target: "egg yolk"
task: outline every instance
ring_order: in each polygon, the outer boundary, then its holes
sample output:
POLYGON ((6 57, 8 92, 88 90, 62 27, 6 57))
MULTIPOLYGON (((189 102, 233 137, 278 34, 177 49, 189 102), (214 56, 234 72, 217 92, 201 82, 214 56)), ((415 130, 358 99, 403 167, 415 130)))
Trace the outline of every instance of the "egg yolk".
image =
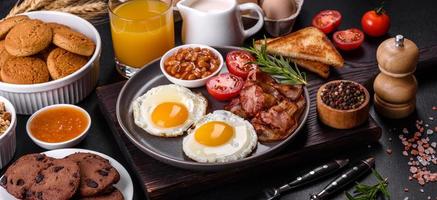
POLYGON ((164 128, 168 128, 177 126, 182 124, 187 120, 188 116, 188 110, 185 105, 179 103, 171 102, 166 102, 158 105, 153 111, 151 115, 151 119, 154 124, 160 127, 164 128))
POLYGON ((197 129, 195 133, 195 140, 201 144, 208 146, 218 146, 222 145, 226 143, 231 139, 234 134, 234 128, 226 123, 218 121, 212 121, 204 124, 197 129))

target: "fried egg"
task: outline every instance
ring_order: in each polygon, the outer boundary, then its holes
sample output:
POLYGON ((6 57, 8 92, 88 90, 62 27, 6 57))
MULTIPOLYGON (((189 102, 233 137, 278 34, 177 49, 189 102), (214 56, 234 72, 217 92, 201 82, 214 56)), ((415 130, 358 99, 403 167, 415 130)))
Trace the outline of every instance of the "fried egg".
POLYGON ((222 110, 218 110, 205 116, 195 123, 194 127, 188 130, 188 135, 183 138, 183 151, 188 157, 198 162, 209 163, 220 163, 233 161, 241 159, 247 156, 254 150, 257 145, 257 135, 253 126, 246 120, 228 111, 222 110))
POLYGON ((207 104, 206 98, 200 94, 197 94, 186 88, 178 85, 170 84, 155 87, 133 101, 132 105, 134 120, 135 124, 154 136, 169 137, 175 137, 184 134, 185 131, 191 127, 193 123, 197 121, 206 114, 207 104))

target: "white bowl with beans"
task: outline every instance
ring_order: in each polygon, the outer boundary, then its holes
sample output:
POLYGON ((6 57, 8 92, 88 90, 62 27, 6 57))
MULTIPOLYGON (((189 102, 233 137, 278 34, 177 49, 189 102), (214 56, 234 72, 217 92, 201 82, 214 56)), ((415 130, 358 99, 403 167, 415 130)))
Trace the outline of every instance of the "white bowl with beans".
POLYGON ((166 52, 160 60, 160 67, 162 72, 170 82, 189 88, 195 88, 203 86, 206 84, 207 80, 216 75, 220 72, 224 65, 223 56, 215 49, 206 45, 196 44, 186 44, 174 48, 166 52))

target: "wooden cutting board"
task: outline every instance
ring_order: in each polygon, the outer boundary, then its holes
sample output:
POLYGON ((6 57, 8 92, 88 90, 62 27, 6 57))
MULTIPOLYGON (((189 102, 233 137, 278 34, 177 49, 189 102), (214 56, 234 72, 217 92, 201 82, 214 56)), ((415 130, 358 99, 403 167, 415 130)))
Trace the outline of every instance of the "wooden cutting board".
MULTIPOLYGON (((110 85, 98 87, 96 90, 100 108, 109 124, 124 155, 132 166, 136 175, 143 183, 150 198, 154 199, 169 198, 175 197, 174 195, 186 194, 199 191, 247 175, 256 171, 261 171, 268 167, 270 171, 274 167, 281 167, 294 162, 298 162, 305 157, 311 156, 314 159, 328 151, 332 154, 339 150, 343 151, 357 144, 367 144, 375 142, 381 137, 381 129, 370 116, 367 123, 357 128, 350 130, 338 130, 327 127, 321 124, 317 117, 315 106, 315 94, 321 82, 316 79, 310 81, 309 91, 310 91, 311 104, 310 113, 305 127, 295 140, 282 152, 268 160, 264 161, 258 165, 221 172, 198 172, 177 168, 160 162, 156 160, 144 153, 128 140, 119 126, 115 114, 115 107, 118 94, 125 82, 121 82, 110 85)), ((360 80, 368 79, 368 76, 351 71, 347 74, 354 75, 349 79, 361 81, 360 80)), ((348 79, 348 77, 343 74, 343 78, 348 79)))
MULTIPOLYGON (((368 144, 377 141, 381 135, 381 129, 370 116, 367 123, 357 128, 349 130, 336 130, 323 125, 318 119, 316 110, 315 95, 319 86, 326 81, 311 75, 310 74, 308 88, 310 93, 311 103, 310 113, 305 127, 295 140, 282 152, 277 155, 254 166, 249 166, 242 168, 219 172, 199 172, 186 170, 167 165, 156 160, 148 156, 131 143, 119 126, 115 114, 117 97, 125 82, 121 82, 110 85, 98 87, 96 91, 100 107, 113 132, 120 147, 125 156, 132 166, 138 179, 142 181, 149 196, 153 199, 176 197, 173 195, 180 195, 194 192, 220 184, 249 174, 257 171, 261 171, 267 167, 271 170, 274 167, 281 167, 291 163, 300 161, 305 157, 311 156, 316 159, 318 155, 326 155, 326 151, 333 153, 344 150, 358 144, 368 144)), ((340 70, 333 70, 330 79, 347 79, 356 81, 364 84, 378 72, 377 67, 374 63, 347 63, 346 67, 340 70)))
MULTIPOLYGON (((117 97, 125 82, 120 82, 110 85, 98 87, 96 91, 100 108, 109 124, 121 150, 133 169, 136 176, 142 183, 148 196, 153 199, 176 198, 180 195, 192 193, 247 176, 254 175, 263 171, 271 171, 277 168, 286 167, 303 161, 308 158, 314 159, 332 157, 337 153, 354 147, 359 144, 369 144, 378 141, 381 135, 381 129, 370 116, 365 125, 349 130, 337 130, 325 126, 318 121, 315 103, 315 95, 321 84, 330 80, 341 79, 353 80, 364 84, 372 95, 372 87, 373 79, 379 71, 373 57, 368 54, 364 56, 345 55, 346 66, 338 70, 332 70, 329 80, 323 80, 310 74, 308 87, 311 100, 310 113, 305 127, 296 139, 283 151, 275 156, 256 165, 219 172, 200 172, 185 170, 164 164, 148 156, 131 143, 119 127, 115 114, 117 97)), ((432 61, 437 59, 437 45, 420 49, 420 57, 419 62, 432 61)), ((374 48, 366 48, 366 52, 372 50, 374 48)))
MULTIPOLYGON (((308 158, 314 159, 332 157, 337 153, 354 147, 359 144, 369 144, 378 141, 381 135, 381 129, 370 116, 368 122, 359 127, 349 130, 338 130, 330 128, 321 124, 317 117, 315 95, 321 84, 330 80, 341 79, 353 80, 363 84, 368 88, 369 92, 373 95, 372 88, 373 79, 379 71, 373 55, 368 53, 362 56, 357 56, 353 54, 345 54, 346 65, 343 69, 332 70, 329 80, 324 80, 310 74, 308 78, 311 103, 310 113, 305 127, 296 139, 284 150, 275 156, 256 165, 219 172, 201 172, 185 170, 164 164, 150 157, 141 151, 129 141, 119 126, 115 114, 117 97, 125 81, 105 86, 98 87, 96 91, 100 108, 110 126, 120 148, 133 169, 136 176, 142 183, 148 196, 153 199, 176 198, 181 195, 192 193, 247 176, 267 170, 271 171, 277 168, 289 166, 295 163, 301 162, 308 158)), ((420 49, 420 62, 428 61, 437 59, 437 45, 420 49)), ((368 45, 363 52, 374 52, 374 45, 368 45)))

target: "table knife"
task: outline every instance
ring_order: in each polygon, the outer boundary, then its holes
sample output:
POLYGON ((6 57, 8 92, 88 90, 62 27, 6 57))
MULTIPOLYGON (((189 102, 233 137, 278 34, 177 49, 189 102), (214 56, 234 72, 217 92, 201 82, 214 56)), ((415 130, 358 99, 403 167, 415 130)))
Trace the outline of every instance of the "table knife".
POLYGON ((328 199, 329 196, 338 191, 350 183, 368 172, 373 168, 375 163, 375 159, 372 157, 369 158, 361 161, 356 165, 348 170, 326 186, 322 191, 315 195, 311 195, 310 200, 323 200, 328 199))
POLYGON ((345 166, 349 163, 349 159, 344 159, 342 160, 335 160, 318 167, 317 167, 301 176, 298 177, 294 180, 282 186, 275 188, 268 188, 263 190, 260 194, 256 194, 249 199, 272 200, 278 198, 282 194, 286 192, 296 188, 310 183, 320 179, 329 175, 337 171, 345 166))

